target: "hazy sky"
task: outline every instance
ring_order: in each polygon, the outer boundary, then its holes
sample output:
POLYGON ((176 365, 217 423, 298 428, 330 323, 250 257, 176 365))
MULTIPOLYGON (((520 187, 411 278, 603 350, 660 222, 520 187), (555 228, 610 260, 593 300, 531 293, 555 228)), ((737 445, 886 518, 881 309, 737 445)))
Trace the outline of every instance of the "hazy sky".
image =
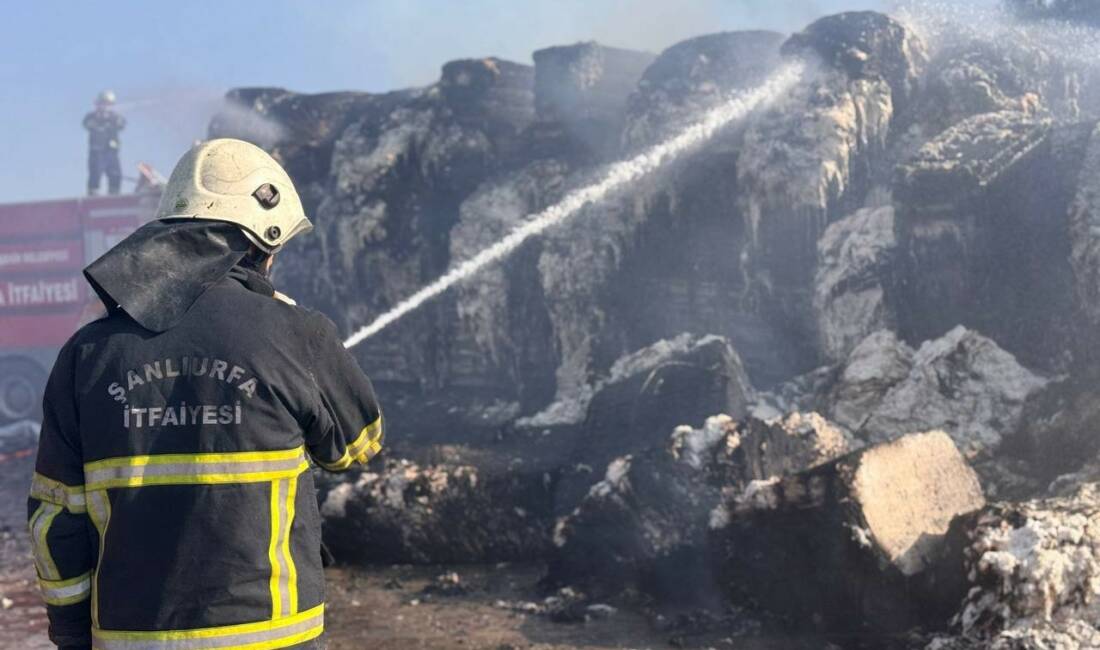
POLYGON ((586 40, 656 52, 686 37, 720 31, 762 27, 793 32, 820 15, 851 9, 885 9, 889 0, 394 0, 313 2, 280 0, 161 2, 74 2, 24 0, 7 4, 0 34, 0 202, 71 196, 84 192, 87 139, 80 123, 98 90, 115 89, 129 125, 122 138, 123 173, 132 177, 135 163, 146 159, 166 175, 190 142, 203 136, 208 118, 227 89, 239 86, 279 86, 299 91, 356 90, 376 91, 432 83, 446 60, 490 55, 527 63, 534 49, 586 40))

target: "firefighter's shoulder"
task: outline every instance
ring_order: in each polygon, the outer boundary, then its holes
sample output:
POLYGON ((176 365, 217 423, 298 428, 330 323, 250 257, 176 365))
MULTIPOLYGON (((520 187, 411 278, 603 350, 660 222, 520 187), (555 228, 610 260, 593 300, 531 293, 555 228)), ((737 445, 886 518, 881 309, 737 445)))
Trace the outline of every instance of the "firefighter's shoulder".
POLYGON ((283 303, 293 306, 297 306, 297 302, 293 299, 287 295, 281 292, 276 290, 273 295, 275 299, 283 303))
POLYGON ((292 315, 292 322, 298 323, 298 327, 302 328, 299 332, 307 338, 314 339, 318 337, 333 339, 340 342, 339 329, 330 318, 319 310, 299 304, 292 298, 276 290, 272 296, 273 301, 292 315))
POLYGON ((84 306, 77 323, 78 330, 93 322, 108 318, 108 310, 101 300, 97 297, 89 300, 84 306))
POLYGON ((90 321, 82 323, 68 340, 63 348, 69 348, 77 351, 81 356, 95 349, 101 343, 113 335, 126 332, 137 333, 145 331, 119 309, 108 310, 104 308, 102 312, 89 310, 90 313, 84 316, 92 316, 90 321))
POLYGON ((342 339, 337 326, 331 318, 322 312, 316 309, 299 306, 295 307, 301 315, 309 337, 319 350, 334 346, 342 346, 342 339))

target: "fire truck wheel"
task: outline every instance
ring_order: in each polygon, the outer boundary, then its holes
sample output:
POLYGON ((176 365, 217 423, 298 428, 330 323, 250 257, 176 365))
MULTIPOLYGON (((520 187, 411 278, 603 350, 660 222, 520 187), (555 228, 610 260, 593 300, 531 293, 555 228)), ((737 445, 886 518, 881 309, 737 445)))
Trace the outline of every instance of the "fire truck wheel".
POLYGON ((5 423, 22 420, 31 420, 40 421, 42 417, 41 405, 43 392, 46 381, 46 373, 38 364, 28 359, 16 357, 12 358, 0 358, 0 423, 5 423))

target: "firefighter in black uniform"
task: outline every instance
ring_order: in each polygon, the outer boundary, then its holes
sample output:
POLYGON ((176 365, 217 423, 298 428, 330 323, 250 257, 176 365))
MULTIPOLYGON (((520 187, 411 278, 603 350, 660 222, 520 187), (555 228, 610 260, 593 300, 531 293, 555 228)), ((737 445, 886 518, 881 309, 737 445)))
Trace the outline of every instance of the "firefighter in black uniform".
POLYGON ((119 159, 119 134, 125 127, 125 119, 111 108, 115 105, 115 95, 111 90, 100 92, 96 100, 95 109, 84 117, 83 126, 89 133, 88 178, 88 195, 96 195, 99 189, 102 175, 107 175, 108 193, 115 196, 119 193, 121 181, 121 169, 119 159))
POLYGON ((383 420, 371 384, 342 344, 331 321, 275 292, 267 274, 274 254, 288 240, 311 227, 286 171, 260 148, 237 140, 221 139, 198 144, 180 160, 168 183, 156 217, 86 269, 85 275, 108 309, 107 315, 79 330, 61 350, 48 382, 37 463, 29 498, 29 519, 36 567, 50 617, 50 637, 59 647, 103 650, 312 647, 322 634, 324 610, 321 531, 311 466, 338 471, 366 462, 381 450, 383 420))

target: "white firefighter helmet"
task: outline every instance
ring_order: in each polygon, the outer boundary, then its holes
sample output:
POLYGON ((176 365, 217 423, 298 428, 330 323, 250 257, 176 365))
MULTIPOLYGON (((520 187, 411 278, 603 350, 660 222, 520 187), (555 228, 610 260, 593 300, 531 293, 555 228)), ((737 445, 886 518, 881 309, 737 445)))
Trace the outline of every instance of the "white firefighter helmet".
POLYGON ((116 100, 116 94, 111 90, 102 90, 97 96, 96 101, 96 105, 109 106, 115 104, 116 100))
POLYGON ((265 151, 254 145, 240 140, 224 138, 198 143, 180 159, 166 184, 155 219, 202 219, 228 222, 238 225, 255 245, 272 254, 293 237, 312 228, 292 181, 283 168, 265 151))

